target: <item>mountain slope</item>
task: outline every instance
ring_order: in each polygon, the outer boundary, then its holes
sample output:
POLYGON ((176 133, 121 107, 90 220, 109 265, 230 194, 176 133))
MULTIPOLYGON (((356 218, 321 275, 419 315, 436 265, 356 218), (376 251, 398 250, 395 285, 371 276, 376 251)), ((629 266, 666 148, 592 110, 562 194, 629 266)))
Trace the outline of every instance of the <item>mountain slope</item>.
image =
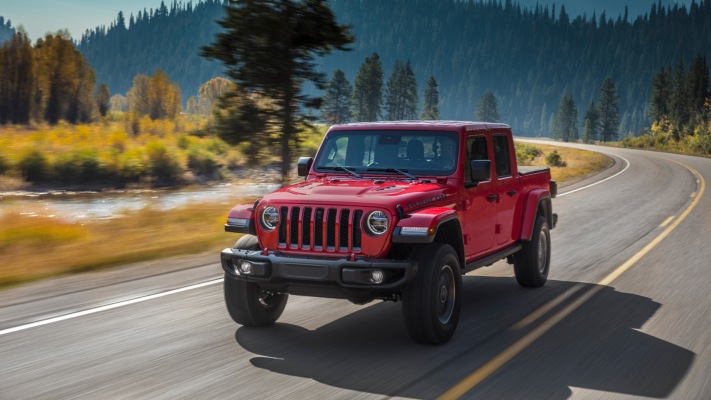
MULTIPOLYGON (((511 1, 407 0, 331 0, 332 7, 341 23, 351 24, 357 39, 352 52, 338 52, 323 59, 319 67, 327 74, 340 67, 351 82, 366 57, 375 51, 381 55, 387 79, 396 60, 410 60, 422 91, 428 77, 434 74, 440 86, 440 108, 443 119, 472 119, 477 101, 486 90, 496 95, 502 120, 512 125, 520 135, 548 134, 550 122, 563 94, 573 95, 580 116, 597 95, 597 87, 608 76, 616 83, 620 96, 622 131, 640 133, 647 124, 647 105, 652 79, 661 66, 677 64, 682 59, 688 64, 695 55, 711 56, 711 0, 700 1, 689 8, 652 6, 643 16, 625 21, 618 18, 575 18, 549 6, 527 8, 511 1)), ((153 15, 142 15, 125 28, 117 23, 107 29, 84 37, 79 47, 97 71, 97 82, 107 82, 113 93, 125 93, 136 73, 152 74, 157 67, 163 69, 183 89, 183 99, 196 94, 198 86, 219 73, 221 66, 197 56, 200 46, 211 42, 219 27, 214 21, 223 15, 220 1, 211 0, 189 8, 161 8, 153 15)))

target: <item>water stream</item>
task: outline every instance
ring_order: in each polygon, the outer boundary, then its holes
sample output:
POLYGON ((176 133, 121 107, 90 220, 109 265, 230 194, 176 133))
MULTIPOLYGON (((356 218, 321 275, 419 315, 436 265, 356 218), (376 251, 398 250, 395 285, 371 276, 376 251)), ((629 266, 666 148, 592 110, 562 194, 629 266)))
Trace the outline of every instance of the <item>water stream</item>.
POLYGON ((225 212, 229 211, 232 203, 237 204, 241 199, 258 197, 271 192, 279 188, 278 184, 264 184, 228 184, 206 187, 170 190, 114 191, 106 193, 76 193, 0 194, 0 215, 7 212, 15 212, 29 216, 44 216, 56 218, 71 222, 82 222, 100 219, 108 219, 117 217, 127 212, 140 210, 147 207, 163 210, 168 210, 191 203, 223 201, 227 202, 225 212))

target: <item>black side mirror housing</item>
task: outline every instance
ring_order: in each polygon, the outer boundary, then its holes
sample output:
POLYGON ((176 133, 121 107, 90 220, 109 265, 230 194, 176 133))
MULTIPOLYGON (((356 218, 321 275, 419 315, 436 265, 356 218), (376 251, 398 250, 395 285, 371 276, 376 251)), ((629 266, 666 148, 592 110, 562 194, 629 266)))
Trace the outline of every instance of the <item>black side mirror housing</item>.
POLYGON ((491 181, 491 160, 472 160, 470 164, 471 172, 471 181, 466 183, 467 187, 473 187, 477 186, 480 182, 491 181))
POLYGON ((307 177, 313 163, 313 158, 309 157, 300 157, 298 160, 297 168, 298 172, 298 176, 305 177, 307 177))

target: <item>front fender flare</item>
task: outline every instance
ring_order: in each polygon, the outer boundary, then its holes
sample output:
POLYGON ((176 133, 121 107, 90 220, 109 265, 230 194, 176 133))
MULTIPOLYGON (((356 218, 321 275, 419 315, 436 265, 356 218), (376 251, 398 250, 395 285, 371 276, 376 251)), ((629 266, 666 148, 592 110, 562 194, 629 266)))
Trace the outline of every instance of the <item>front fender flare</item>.
POLYGON ((232 208, 228 214, 227 222, 225 225, 225 231, 228 232, 248 234, 256 235, 256 230, 254 218, 254 205, 250 204, 241 204, 232 208))
POLYGON ((406 218, 400 220, 393 233, 392 240, 393 243, 429 243, 433 242, 438 230, 441 225, 454 219, 458 220, 457 212, 454 209, 446 207, 433 207, 431 208, 423 209, 411 214, 406 218))

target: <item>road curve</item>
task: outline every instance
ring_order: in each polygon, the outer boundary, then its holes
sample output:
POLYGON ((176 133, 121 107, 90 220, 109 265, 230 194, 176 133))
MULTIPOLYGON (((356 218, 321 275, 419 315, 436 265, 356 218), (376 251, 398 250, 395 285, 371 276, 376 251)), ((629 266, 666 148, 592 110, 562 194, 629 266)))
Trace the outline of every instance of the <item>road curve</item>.
POLYGON ((711 182, 711 159, 632 150, 573 145, 610 154, 616 165, 591 179, 564 188, 553 206, 560 217, 558 227, 552 231, 553 253, 549 283, 542 289, 523 289, 516 284, 511 267, 503 262, 471 273, 463 279, 464 303, 459 327, 450 344, 424 347, 411 341, 403 325, 399 304, 384 303, 356 306, 345 301, 292 296, 279 323, 266 329, 250 329, 233 324, 224 308, 217 255, 177 260, 162 260, 149 268, 140 266, 45 281, 0 292, 0 399, 131 398, 320 398, 377 399, 393 397, 423 399, 459 397, 493 399, 644 398, 711 399, 711 295, 711 194, 703 192, 706 181, 711 182), (202 282, 202 286, 173 291, 202 282))

